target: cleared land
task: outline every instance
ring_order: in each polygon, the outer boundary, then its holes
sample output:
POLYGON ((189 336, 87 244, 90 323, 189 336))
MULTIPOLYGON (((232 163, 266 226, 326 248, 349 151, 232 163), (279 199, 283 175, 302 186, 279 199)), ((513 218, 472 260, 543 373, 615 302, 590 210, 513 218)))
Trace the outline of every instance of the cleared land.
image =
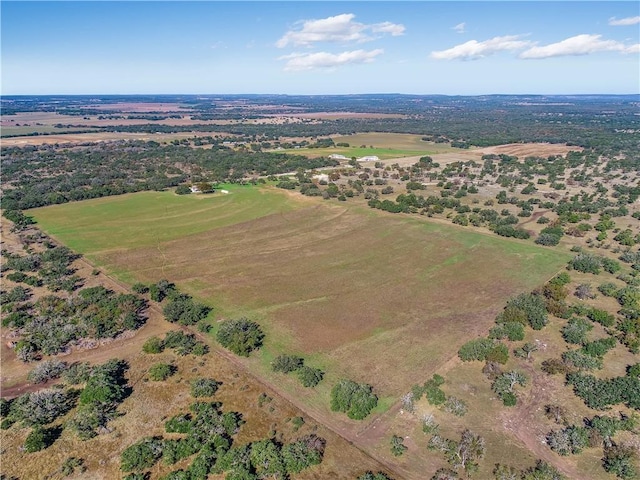
MULTIPOLYGON (((451 366, 451 356, 464 341, 486 333, 508 296, 532 289, 550 277, 566 263, 569 256, 522 241, 505 239, 464 228, 371 210, 365 207, 311 199, 268 187, 237 187, 228 195, 179 197, 170 192, 149 192, 53 206, 30 211, 44 230, 128 282, 151 282, 166 277, 185 291, 216 307, 213 315, 218 319, 246 315, 261 322, 267 334, 265 348, 238 364, 257 375, 308 414, 407 478, 423 478, 417 472, 434 471, 434 456, 419 453, 424 447, 422 436, 408 442, 416 453, 400 460, 389 455, 388 438, 402 423, 397 400, 415 383, 421 383, 435 372, 445 373, 451 366), (328 411, 330 389, 342 377, 371 383, 381 398, 380 405, 366 422, 358 422, 328 411), (271 372, 270 361, 281 352, 303 354, 307 364, 327 371, 325 379, 316 389, 303 389, 295 378, 271 372)), ((523 444, 516 438, 508 451, 524 455, 523 444)), ((499 445, 504 431, 501 427, 494 434, 499 445)), ((499 454, 491 458, 506 460, 499 454)))
MULTIPOLYGON (((31 428, 15 425, 7 430, 0 430, 0 443, 2 447, 2 474, 10 478, 38 479, 43 478, 63 478, 60 467, 71 456, 82 458, 88 471, 72 477, 95 480, 121 478, 120 455, 125 448, 148 435, 165 435, 164 422, 169 417, 186 411, 194 399, 189 392, 190 380, 203 377, 214 378, 223 384, 213 399, 223 402, 225 411, 240 411, 246 423, 240 429, 234 444, 238 445, 266 438, 274 431, 286 442, 313 432, 327 440, 327 447, 322 464, 297 475, 296 479, 305 480, 333 478, 351 480, 368 469, 376 471, 385 468, 334 432, 319 424, 268 386, 246 373, 235 356, 214 351, 202 357, 180 356, 169 350, 157 355, 142 354, 142 344, 151 336, 163 336, 167 331, 179 328, 164 320, 160 306, 150 301, 145 325, 140 330, 129 332, 118 339, 101 342, 94 348, 73 348, 71 353, 53 357, 69 363, 87 361, 97 365, 113 358, 125 359, 130 367, 126 375, 133 392, 118 409, 119 417, 108 424, 109 430, 92 439, 84 441, 67 428, 48 449, 34 453, 26 453, 22 446, 31 428), (149 382, 147 374, 151 364, 166 362, 177 366, 178 373, 165 382, 149 382), (295 417, 303 417, 306 423, 298 430, 291 421, 295 417), (260 403, 260 396, 268 396, 268 401, 260 403)), ((27 374, 37 364, 20 362, 7 344, 12 337, 10 331, 2 327, 0 389, 4 398, 10 398, 60 383, 55 380, 44 385, 28 383, 27 374)), ((92 274, 93 267, 81 257, 74 262, 73 267, 84 282, 84 287, 101 286, 119 292, 130 292, 125 286, 104 274, 92 274)), ((0 226, 3 247, 16 254, 24 250, 19 235, 9 230, 8 222, 3 222, 0 226)), ((160 462, 154 467, 151 478, 159 478, 178 468, 188 466, 192 458, 170 466, 160 462)), ((33 288, 35 299, 52 293, 45 287, 33 288)), ((61 425, 74 415, 75 409, 52 424, 61 425)), ((3 279, 12 287, 13 282, 3 279)))
POLYGON ((376 156, 383 160, 407 157, 416 157, 416 161, 421 156, 448 153, 464 153, 468 151, 454 148, 447 144, 438 144, 422 141, 420 135, 389 133, 363 133, 344 136, 333 136, 332 138, 335 144, 342 143, 348 143, 350 147, 308 148, 298 148, 285 151, 312 157, 328 156, 332 154, 341 154, 348 158, 355 157, 376 156))
POLYGON ((138 194, 43 208, 31 211, 45 231, 117 274, 125 281, 154 281, 167 277, 181 288, 218 308, 218 315, 247 315, 260 320, 269 332, 263 365, 275 351, 292 351, 313 355, 335 375, 345 375, 374 384, 383 394, 397 396, 449 358, 455 346, 488 329, 494 316, 509 296, 534 287, 553 275, 567 260, 567 256, 523 242, 502 239, 461 228, 368 210, 360 207, 299 200, 273 189, 244 187, 226 196, 198 197, 178 197, 169 192, 138 194))

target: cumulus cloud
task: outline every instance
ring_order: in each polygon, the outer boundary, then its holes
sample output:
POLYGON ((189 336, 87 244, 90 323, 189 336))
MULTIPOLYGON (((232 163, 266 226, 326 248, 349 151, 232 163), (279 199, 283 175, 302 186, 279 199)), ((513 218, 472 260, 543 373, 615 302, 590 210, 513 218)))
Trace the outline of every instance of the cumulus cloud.
POLYGON ((640 24, 640 16, 637 16, 633 17, 629 17, 621 19, 617 19, 613 17, 609 19, 608 24, 611 26, 629 26, 633 25, 640 24))
POLYGON ((365 42, 373 39, 372 34, 389 34, 393 36, 402 35, 405 29, 404 25, 387 22, 368 25, 354 21, 355 15, 350 13, 346 13, 321 19, 305 20, 297 23, 297 28, 287 31, 276 43, 277 47, 282 48, 288 45, 301 46, 308 46, 317 42, 337 42, 341 43, 354 42, 365 42))
POLYGON ((477 59, 502 51, 508 51, 519 50, 529 47, 533 44, 528 41, 520 40, 520 36, 516 35, 514 36, 501 36, 480 42, 473 40, 467 42, 442 51, 432 51, 431 58, 439 60, 445 60, 462 59, 464 60, 477 59))
POLYGON ((623 53, 631 53, 634 46, 629 47, 615 40, 603 40, 601 35, 581 34, 558 42, 543 46, 534 46, 525 51, 520 54, 520 58, 527 59, 540 59, 553 57, 586 55, 601 52, 615 51, 623 53))
POLYGON ((380 23, 376 24, 372 24, 370 27, 372 32, 377 33, 388 33, 394 36, 399 36, 404 34, 405 28, 402 24, 395 24, 387 21, 380 23))
POLYGON ((461 34, 465 32, 466 23, 464 22, 458 24, 451 28, 456 32, 461 34))
POLYGON ((332 69, 336 67, 351 64, 371 63, 377 56, 383 53, 383 49, 376 49, 371 51, 361 50, 347 51, 336 54, 326 52, 304 53, 294 53, 279 57, 279 60, 286 60, 285 70, 290 71, 300 71, 318 69, 332 69))

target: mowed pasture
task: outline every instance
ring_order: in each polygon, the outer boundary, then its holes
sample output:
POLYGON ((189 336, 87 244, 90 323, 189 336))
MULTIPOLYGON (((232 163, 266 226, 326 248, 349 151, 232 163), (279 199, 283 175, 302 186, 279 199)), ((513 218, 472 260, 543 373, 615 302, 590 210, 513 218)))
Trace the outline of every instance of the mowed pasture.
POLYGON ((189 236, 276 213, 284 212, 294 209, 300 203, 285 195, 274 195, 262 190, 246 186, 222 186, 231 194, 176 195, 172 192, 145 192, 102 198, 86 202, 74 202, 63 205, 31 210, 43 230, 58 238, 75 251, 85 254, 93 260, 98 260, 108 251, 126 251, 142 247, 156 247, 164 242, 189 236))
POLYGON ((328 156, 332 154, 340 154, 349 158, 353 157, 376 156, 383 160, 398 158, 456 152, 463 152, 467 151, 451 147, 449 144, 438 144, 422 141, 420 135, 377 132, 379 133, 365 133, 343 136, 333 136, 332 138, 335 144, 342 143, 348 143, 349 147, 338 146, 323 148, 301 148, 286 150, 287 153, 293 153, 313 157, 328 156))
POLYGON ((437 144, 436 143, 423 141, 421 135, 399 133, 377 132, 370 132, 366 133, 358 133, 350 135, 338 136, 332 136, 334 143, 349 143, 351 147, 357 147, 362 145, 373 146, 379 148, 418 151, 429 151, 435 153, 447 152, 459 149, 454 149, 448 144, 443 143, 437 144))
POLYGON ((254 368, 268 372, 268 360, 280 352, 303 354, 328 370, 328 378, 348 377, 373 384, 381 394, 397 398, 414 383, 421 382, 453 356, 462 342, 486 332, 509 296, 532 289, 554 275, 570 257, 525 241, 510 240, 458 227, 368 209, 359 205, 330 203, 294 195, 269 187, 238 187, 228 195, 178 197, 170 192, 150 192, 54 206, 29 211, 45 231, 127 281, 153 282, 166 277, 181 289, 214 306, 217 318, 245 315, 260 321, 267 333, 266 345, 254 368))

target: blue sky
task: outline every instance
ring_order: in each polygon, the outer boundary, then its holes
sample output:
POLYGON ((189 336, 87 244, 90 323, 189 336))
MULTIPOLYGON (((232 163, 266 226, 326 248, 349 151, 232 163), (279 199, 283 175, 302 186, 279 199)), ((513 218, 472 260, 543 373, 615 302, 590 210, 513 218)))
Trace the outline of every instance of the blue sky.
POLYGON ((488 94, 533 94, 640 93, 640 4, 635 1, 506 2, 366 1, 355 2, 249 1, 144 2, 140 1, 50 2, 1 1, 1 94, 79 94, 246 93, 319 94, 395 93, 465 95, 488 94))

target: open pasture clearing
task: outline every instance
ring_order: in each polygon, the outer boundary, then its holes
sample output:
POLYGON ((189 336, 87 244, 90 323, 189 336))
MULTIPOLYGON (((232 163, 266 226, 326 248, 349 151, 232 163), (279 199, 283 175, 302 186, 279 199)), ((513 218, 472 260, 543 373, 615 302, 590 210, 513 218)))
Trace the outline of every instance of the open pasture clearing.
POLYGON ((416 157, 416 162, 420 156, 452 152, 465 152, 465 150, 453 148, 447 144, 438 144, 422 141, 420 135, 388 133, 364 133, 345 136, 337 136, 331 137, 335 143, 348 143, 350 147, 304 148, 298 148, 285 150, 286 153, 291 153, 314 157, 328 156, 332 154, 339 154, 349 158, 353 157, 376 156, 381 160, 385 160, 406 157, 416 157))
POLYGON ((155 134, 143 133, 111 132, 97 132, 95 133, 77 133, 57 134, 3 138, 2 143, 4 147, 21 147, 33 145, 45 145, 85 143, 90 142, 101 142, 123 140, 137 140, 142 141, 169 142, 173 140, 188 139, 193 139, 194 137, 211 136, 208 132, 193 132, 171 133, 164 134, 160 133, 155 134))
MULTIPOLYGON (((119 414, 99 436, 87 441, 81 440, 67 428, 51 447, 36 453, 26 453, 22 447, 30 429, 18 425, 0 431, 0 442, 2 446, 2 474, 14 478, 63 478, 59 467, 71 456, 82 458, 87 469, 79 478, 96 480, 121 478, 119 462, 121 452, 129 445, 148 435, 164 435, 164 421, 171 416, 188 411, 188 405, 195 400, 189 393, 189 382, 195 378, 212 377, 223 384, 213 399, 224 403, 224 411, 241 411, 245 422, 236 438, 236 445, 267 438, 273 430, 286 442, 313 432, 328 440, 323 463, 295 477, 302 480, 331 478, 351 480, 368 468, 375 471, 385 468, 349 443, 338 434, 324 427, 261 381, 244 372, 239 358, 229 353, 213 351, 202 357, 180 356, 169 350, 157 355, 142 354, 142 344, 152 336, 160 336, 179 327, 164 320, 159 304, 151 302, 146 312, 147 320, 142 328, 114 340, 106 339, 94 348, 72 348, 70 353, 51 357, 68 363, 89 362, 95 365, 116 358, 125 360, 130 367, 127 374, 133 392, 118 409, 119 414), (177 366, 178 373, 165 382, 148 382, 147 375, 150 366, 160 361, 177 366), (304 417, 304 424, 299 430, 290 420, 295 417, 304 417), (260 404, 261 395, 269 400, 260 404)), ((0 346, 2 373, 0 388, 5 399, 51 387, 61 382, 57 379, 44 384, 30 384, 26 375, 38 364, 21 362, 7 345, 11 333, 3 327, 0 346)), ((127 287, 101 272, 97 275, 86 259, 80 258, 72 266, 83 280, 83 288, 100 285, 117 292, 131 293, 127 287)), ((8 221, 0 224, 2 247, 14 252, 23 252, 21 236, 9 230, 8 221)), ((180 467, 188 466, 190 459, 173 466, 158 463, 152 470, 150 479, 154 480, 180 467)), ((51 294, 45 287, 33 288, 34 299, 51 294)), ((73 416, 73 411, 53 424, 61 425, 73 416)), ((5 279, 6 288, 15 284, 5 279)))
POLYGON ((368 133, 359 133, 351 135, 337 136, 332 136, 334 143, 349 143, 351 147, 357 147, 363 145, 376 147, 374 148, 434 152, 432 153, 456 151, 460 149, 454 149, 448 144, 442 143, 438 144, 421 140, 422 136, 420 135, 397 133, 375 132, 368 133))
POLYGON ((99 199, 89 202, 77 202, 30 211, 38 220, 42 229, 61 240, 69 247, 94 259, 97 253, 112 250, 119 251, 151 246, 155 248, 161 243, 275 213, 288 211, 296 207, 299 203, 286 194, 268 194, 260 189, 238 186, 222 186, 231 192, 227 195, 221 193, 198 195, 176 195, 172 192, 143 192, 99 199))
MULTIPOLYGON (((457 162, 465 162, 474 161, 482 165, 482 156, 488 154, 504 154, 517 157, 521 161, 530 156, 536 156, 545 158, 551 155, 565 155, 570 151, 582 151, 581 147, 558 144, 540 143, 508 144, 490 147, 462 149, 453 148, 446 144, 435 144, 420 141, 418 136, 413 136, 427 147, 433 149, 414 156, 405 156, 401 158, 381 157, 381 161, 385 166, 396 163, 403 167, 408 167, 418 162, 421 156, 428 155, 432 157, 434 162, 445 165, 457 162)), ((358 137, 362 135, 382 136, 389 135, 395 135, 402 137, 410 137, 409 135, 399 134, 358 134, 351 137, 358 137)), ((348 141, 348 137, 340 137, 340 140, 334 139, 334 141, 348 141)), ((388 141, 393 142, 391 136, 388 141)), ((412 141, 408 138, 407 142, 412 141)))
POLYGON ((549 278, 568 260, 568 256, 520 241, 508 240, 455 227, 366 209, 288 196, 266 188, 242 187, 231 195, 210 198, 178 197, 169 192, 137 194, 56 206, 30 211, 45 231, 129 281, 152 282, 164 277, 176 283, 179 288, 216 307, 218 315, 248 315, 261 321, 267 332, 267 352, 292 351, 315 356, 335 373, 370 382, 385 395, 399 395, 446 360, 466 340, 486 331, 509 296, 531 289, 549 278))
POLYGON ((577 146, 570 146, 563 144, 541 143, 514 143, 489 147, 485 147, 477 150, 480 154, 504 154, 512 156, 517 156, 521 161, 528 156, 532 156, 547 157, 551 155, 565 155, 571 151, 582 151, 584 148, 577 146))
POLYGON ((367 156, 377 156, 380 160, 391 159, 427 154, 429 152, 422 152, 414 150, 406 150, 386 148, 337 147, 330 147, 328 148, 299 148, 280 150, 275 150, 282 153, 288 153, 298 155, 303 155, 309 158, 327 157, 333 154, 342 155, 350 159, 353 157, 359 158, 367 156))

